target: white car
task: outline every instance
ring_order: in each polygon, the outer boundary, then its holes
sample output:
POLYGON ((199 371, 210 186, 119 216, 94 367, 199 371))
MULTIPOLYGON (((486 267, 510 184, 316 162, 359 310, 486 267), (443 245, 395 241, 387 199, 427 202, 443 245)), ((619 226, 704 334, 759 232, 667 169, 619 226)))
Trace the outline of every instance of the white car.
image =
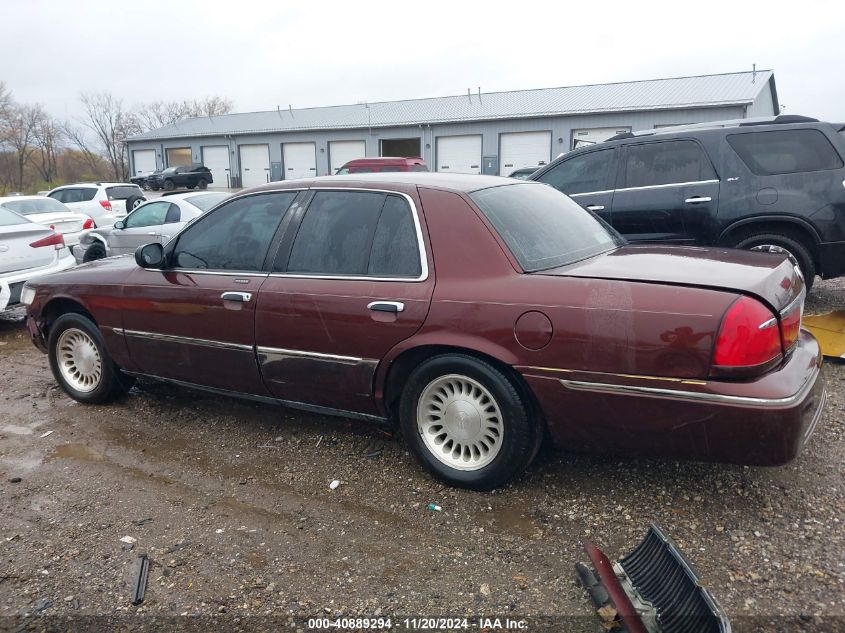
POLYGON ((9 197, 0 197, 0 207, 8 209, 26 217, 32 222, 52 227, 57 232, 62 234, 65 244, 69 248, 79 243, 79 239, 83 231, 94 228, 94 221, 90 216, 72 211, 55 199, 43 196, 13 196, 9 197))
POLYGON ((76 263, 68 248, 66 248, 61 234, 43 225, 34 223, 25 217, 6 208, 0 207, 0 312, 20 304, 24 283, 51 273, 72 267, 76 263))
POLYGON ((191 221, 229 197, 231 193, 221 192, 191 192, 168 195, 143 203, 134 209, 125 219, 116 221, 113 226, 97 228, 85 233, 78 244, 71 250, 77 262, 82 263, 106 257, 134 253, 139 246, 153 242, 166 243, 191 221))
POLYGON ((96 183, 80 183, 58 187, 50 191, 48 196, 64 204, 73 211, 84 213, 92 217, 97 227, 110 226, 116 221, 126 216, 128 212, 146 200, 140 187, 130 183, 119 183, 100 182, 96 183))

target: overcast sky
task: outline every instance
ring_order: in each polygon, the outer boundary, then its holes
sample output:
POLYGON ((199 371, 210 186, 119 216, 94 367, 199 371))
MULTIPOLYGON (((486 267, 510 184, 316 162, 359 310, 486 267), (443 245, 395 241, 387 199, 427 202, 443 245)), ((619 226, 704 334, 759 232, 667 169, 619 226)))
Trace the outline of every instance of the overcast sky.
POLYGON ((688 5, 680 2, 520 2, 358 1, 201 1, 0 0, 5 21, 0 46, 0 77, 19 101, 40 102, 58 118, 76 116, 80 91, 111 91, 130 106, 145 101, 195 98, 215 94, 233 99, 236 112, 339 104, 466 93, 468 87, 490 91, 572 85, 750 70, 753 62, 760 69, 774 69, 781 104, 787 112, 845 121, 845 48, 841 2, 758 2, 709 0, 688 5))

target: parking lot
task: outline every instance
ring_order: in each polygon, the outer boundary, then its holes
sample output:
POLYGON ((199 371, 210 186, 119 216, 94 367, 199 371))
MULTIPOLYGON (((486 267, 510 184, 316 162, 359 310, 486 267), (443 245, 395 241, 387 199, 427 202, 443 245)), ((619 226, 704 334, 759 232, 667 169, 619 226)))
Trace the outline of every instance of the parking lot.
MULTIPOLYGON (((826 412, 813 439, 794 463, 776 469, 589 456, 545 451, 530 470, 505 489, 485 494, 447 488, 426 476, 401 443, 361 423, 249 403, 153 383, 142 383, 117 405, 90 408, 71 401, 57 388, 44 357, 30 344, 19 310, 0 321, 0 378, 3 414, 0 424, 0 511, 3 527, 0 543, 0 615, 155 615, 276 616, 303 618, 319 615, 465 615, 568 616, 566 630, 598 627, 585 593, 576 583, 572 564, 584 559, 580 539, 591 538, 614 559, 628 553, 654 521, 674 537, 732 618, 735 630, 840 630, 845 620, 845 498, 842 481, 845 440, 845 366, 828 363, 824 370, 830 392, 826 412), (130 606, 132 565, 140 551, 152 558, 146 601, 139 607, 130 606), (138 540, 131 549, 119 540, 127 535, 138 540)), ((809 312, 845 307, 845 287, 840 280, 818 284, 807 302, 809 312)))

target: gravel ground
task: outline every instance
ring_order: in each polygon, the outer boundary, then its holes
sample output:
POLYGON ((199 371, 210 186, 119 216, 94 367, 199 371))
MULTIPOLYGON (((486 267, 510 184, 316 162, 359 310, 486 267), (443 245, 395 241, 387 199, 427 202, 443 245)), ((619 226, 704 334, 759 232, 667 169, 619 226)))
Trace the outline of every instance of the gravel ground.
MULTIPOLYGON (((426 476, 400 442, 360 423, 294 412, 151 383, 140 384, 124 401, 105 407, 77 405, 58 391, 44 357, 31 346, 18 312, 0 320, 0 630, 167 629, 272 629, 294 625, 307 631, 307 622, 289 619, 336 615, 402 618, 409 615, 529 617, 529 630, 541 630, 539 616, 557 616, 549 631, 597 630, 599 621, 574 577, 573 563, 585 559, 579 540, 590 537, 615 559, 631 550, 654 521, 674 537, 740 631, 836 631, 845 629, 845 498, 842 487, 845 434, 845 365, 826 364, 830 396, 819 430, 797 460, 781 468, 764 468, 612 458, 545 451, 528 471, 505 489, 486 494, 446 488, 426 476), (130 605, 133 562, 142 551, 152 559, 146 598, 141 606, 130 605), (137 540, 131 549, 119 541, 125 535, 137 540), (426 509, 430 501, 441 505, 442 513, 426 509)), ((809 312, 845 307, 845 282, 820 282, 807 301, 809 312)))

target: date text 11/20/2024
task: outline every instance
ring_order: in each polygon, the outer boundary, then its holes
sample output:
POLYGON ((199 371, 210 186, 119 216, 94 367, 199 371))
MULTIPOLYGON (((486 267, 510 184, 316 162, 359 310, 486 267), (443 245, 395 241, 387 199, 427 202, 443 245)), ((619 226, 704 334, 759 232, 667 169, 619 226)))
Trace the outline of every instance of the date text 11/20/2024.
POLYGON ((326 630, 330 629, 351 630, 371 629, 375 630, 392 628, 412 630, 429 631, 477 630, 482 631, 505 630, 524 630, 528 629, 528 623, 521 619, 490 617, 469 618, 429 617, 398 618, 380 617, 368 618, 362 617, 348 618, 308 618, 307 625, 309 630, 326 630))

